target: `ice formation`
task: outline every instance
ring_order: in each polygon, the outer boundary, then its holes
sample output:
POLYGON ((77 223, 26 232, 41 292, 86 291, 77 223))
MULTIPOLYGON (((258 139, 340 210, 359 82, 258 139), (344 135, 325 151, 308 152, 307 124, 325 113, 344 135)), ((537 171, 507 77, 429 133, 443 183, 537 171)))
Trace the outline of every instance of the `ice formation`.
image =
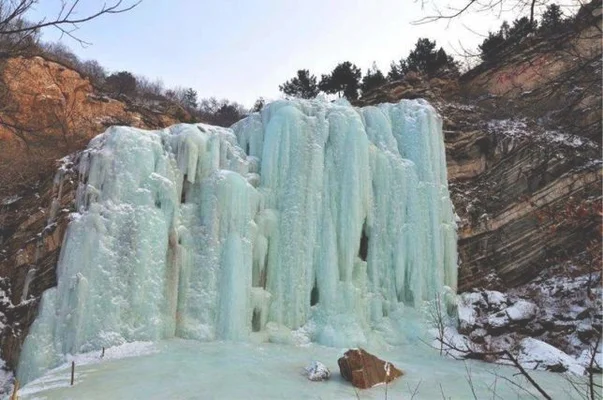
POLYGON ((204 125, 178 125, 156 132, 116 126, 94 139, 79 160, 81 180, 77 203, 79 212, 68 227, 57 269, 58 286, 44 292, 39 312, 24 345, 18 371, 20 382, 26 382, 64 361, 67 355, 135 341, 149 341, 177 337, 201 340, 248 340, 293 343, 308 340, 331 346, 359 346, 376 339, 391 343, 401 340, 406 311, 445 290, 456 291, 456 229, 447 184, 445 156, 440 117, 428 103, 417 100, 357 109, 344 102, 319 100, 276 101, 228 129, 204 125))

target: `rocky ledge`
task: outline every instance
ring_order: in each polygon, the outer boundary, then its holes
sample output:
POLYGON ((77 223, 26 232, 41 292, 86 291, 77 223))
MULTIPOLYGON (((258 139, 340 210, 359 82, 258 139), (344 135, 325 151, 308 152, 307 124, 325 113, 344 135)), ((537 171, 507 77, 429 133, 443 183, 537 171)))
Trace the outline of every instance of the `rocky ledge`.
MULTIPOLYGON (((453 346, 483 355, 486 360, 495 361, 505 360, 498 353, 508 351, 516 356, 517 360, 527 368, 561 372, 569 371, 581 375, 590 369, 594 372, 601 372, 602 363, 601 344, 602 321, 603 317, 602 304, 601 272, 595 272, 574 276, 575 271, 568 265, 565 273, 544 273, 531 282, 503 293, 491 290, 474 290, 460 294, 458 308, 460 336, 446 341, 457 343, 453 346)), ((456 355, 451 347, 451 355, 456 355)))

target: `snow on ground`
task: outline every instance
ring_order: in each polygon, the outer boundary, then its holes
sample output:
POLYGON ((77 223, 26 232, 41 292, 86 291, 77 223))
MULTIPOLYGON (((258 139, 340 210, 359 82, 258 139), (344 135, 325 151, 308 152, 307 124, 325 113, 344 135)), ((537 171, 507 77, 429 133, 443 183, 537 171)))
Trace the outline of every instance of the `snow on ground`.
POLYGON ((584 367, 575 359, 556 348, 542 341, 532 338, 525 338, 519 344, 519 353, 517 357, 518 362, 526 368, 534 370, 552 370, 558 367, 561 370, 566 370, 577 375, 584 375, 586 371, 584 367))
POLYGON ((481 293, 475 292, 466 292, 459 295, 459 300, 457 306, 459 320, 461 329, 464 330, 470 329, 472 327, 476 324, 477 314, 475 309, 474 304, 482 300, 481 293))
MULTIPOLYGON (((492 291, 477 291, 460 294, 458 303, 459 329, 463 336, 447 339, 453 343, 461 343, 464 339, 473 351, 486 352, 507 350, 518 357, 527 368, 561 372, 566 371, 575 374, 582 375, 589 366, 592 354, 591 348, 600 332, 602 311, 601 304, 603 292, 600 273, 578 275, 581 270, 575 270, 569 265, 562 272, 544 273, 528 284, 510 290, 505 294, 492 291)), ((594 370, 601 369, 601 345, 595 355, 594 370)), ((496 361, 505 364, 504 358, 496 361)))
POLYGON ((486 128, 491 134, 499 134, 505 137, 517 139, 530 138, 542 142, 558 144, 571 148, 578 148, 589 147, 593 149, 597 149, 597 145, 588 139, 583 137, 554 130, 548 130, 546 131, 541 128, 534 128, 527 125, 526 119, 504 119, 500 120, 492 120, 487 123, 486 128))
MULTIPOLYGON (((78 371, 84 367, 132 357, 139 357, 152 354, 159 351, 154 342, 132 342, 117 346, 105 349, 104 354, 102 350, 67 356, 68 362, 52 370, 47 374, 33 381, 24 387, 19 392, 19 396, 27 396, 34 393, 66 387, 70 387, 70 373, 71 363, 75 361, 76 371, 78 371), (65 376, 65 371, 70 372, 65 376)), ((87 375, 76 374, 77 380, 87 375)))

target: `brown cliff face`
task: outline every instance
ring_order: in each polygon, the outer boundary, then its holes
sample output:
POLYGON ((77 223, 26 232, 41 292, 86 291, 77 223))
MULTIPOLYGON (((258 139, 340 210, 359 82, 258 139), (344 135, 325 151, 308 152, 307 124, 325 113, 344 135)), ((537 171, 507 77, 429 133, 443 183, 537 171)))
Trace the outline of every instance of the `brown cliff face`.
POLYGON ((30 184, 34 182, 41 176, 47 176, 56 160, 72 152, 83 149, 90 139, 112 125, 126 125, 144 128, 162 128, 180 121, 171 114, 171 109, 159 110, 138 106, 126 98, 118 100, 99 94, 88 80, 75 71, 40 57, 6 59, 0 66, 0 99, 4 106, 0 108, 0 167, 5 172, 0 179, 0 189, 3 193, 11 192, 23 183, 30 184))

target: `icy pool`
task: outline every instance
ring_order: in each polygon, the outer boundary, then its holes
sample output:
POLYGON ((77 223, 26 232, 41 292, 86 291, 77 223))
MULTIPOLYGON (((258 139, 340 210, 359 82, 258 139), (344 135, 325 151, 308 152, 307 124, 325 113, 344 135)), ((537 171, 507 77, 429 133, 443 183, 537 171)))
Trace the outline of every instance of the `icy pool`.
MULTIPOLYGON (((176 339, 150 344, 142 349, 150 354, 118 359, 108 350, 104 359, 99 358, 100 352, 77 356, 76 367, 75 386, 69 387, 70 371, 69 364, 53 370, 19 390, 20 399, 268 399, 357 399, 355 389, 340 377, 337 360, 345 350, 316 345, 300 346, 221 342, 205 343, 176 339), (332 371, 332 379, 326 382, 311 382, 304 376, 303 369, 313 360, 320 360, 332 371)), ((442 391, 446 399, 473 399, 468 379, 470 375, 478 399, 518 399, 534 397, 504 380, 511 379, 526 390, 530 386, 523 378, 512 376, 517 372, 514 368, 473 361, 464 362, 443 358, 420 343, 392 348, 388 351, 374 352, 378 356, 391 361, 406 374, 387 387, 388 399, 410 399, 416 390, 415 399, 443 399, 442 391)), ((534 372, 533 377, 555 398, 570 398, 570 389, 560 374, 534 372)), ((357 392, 360 399, 384 399, 386 387, 382 386, 357 392)))

